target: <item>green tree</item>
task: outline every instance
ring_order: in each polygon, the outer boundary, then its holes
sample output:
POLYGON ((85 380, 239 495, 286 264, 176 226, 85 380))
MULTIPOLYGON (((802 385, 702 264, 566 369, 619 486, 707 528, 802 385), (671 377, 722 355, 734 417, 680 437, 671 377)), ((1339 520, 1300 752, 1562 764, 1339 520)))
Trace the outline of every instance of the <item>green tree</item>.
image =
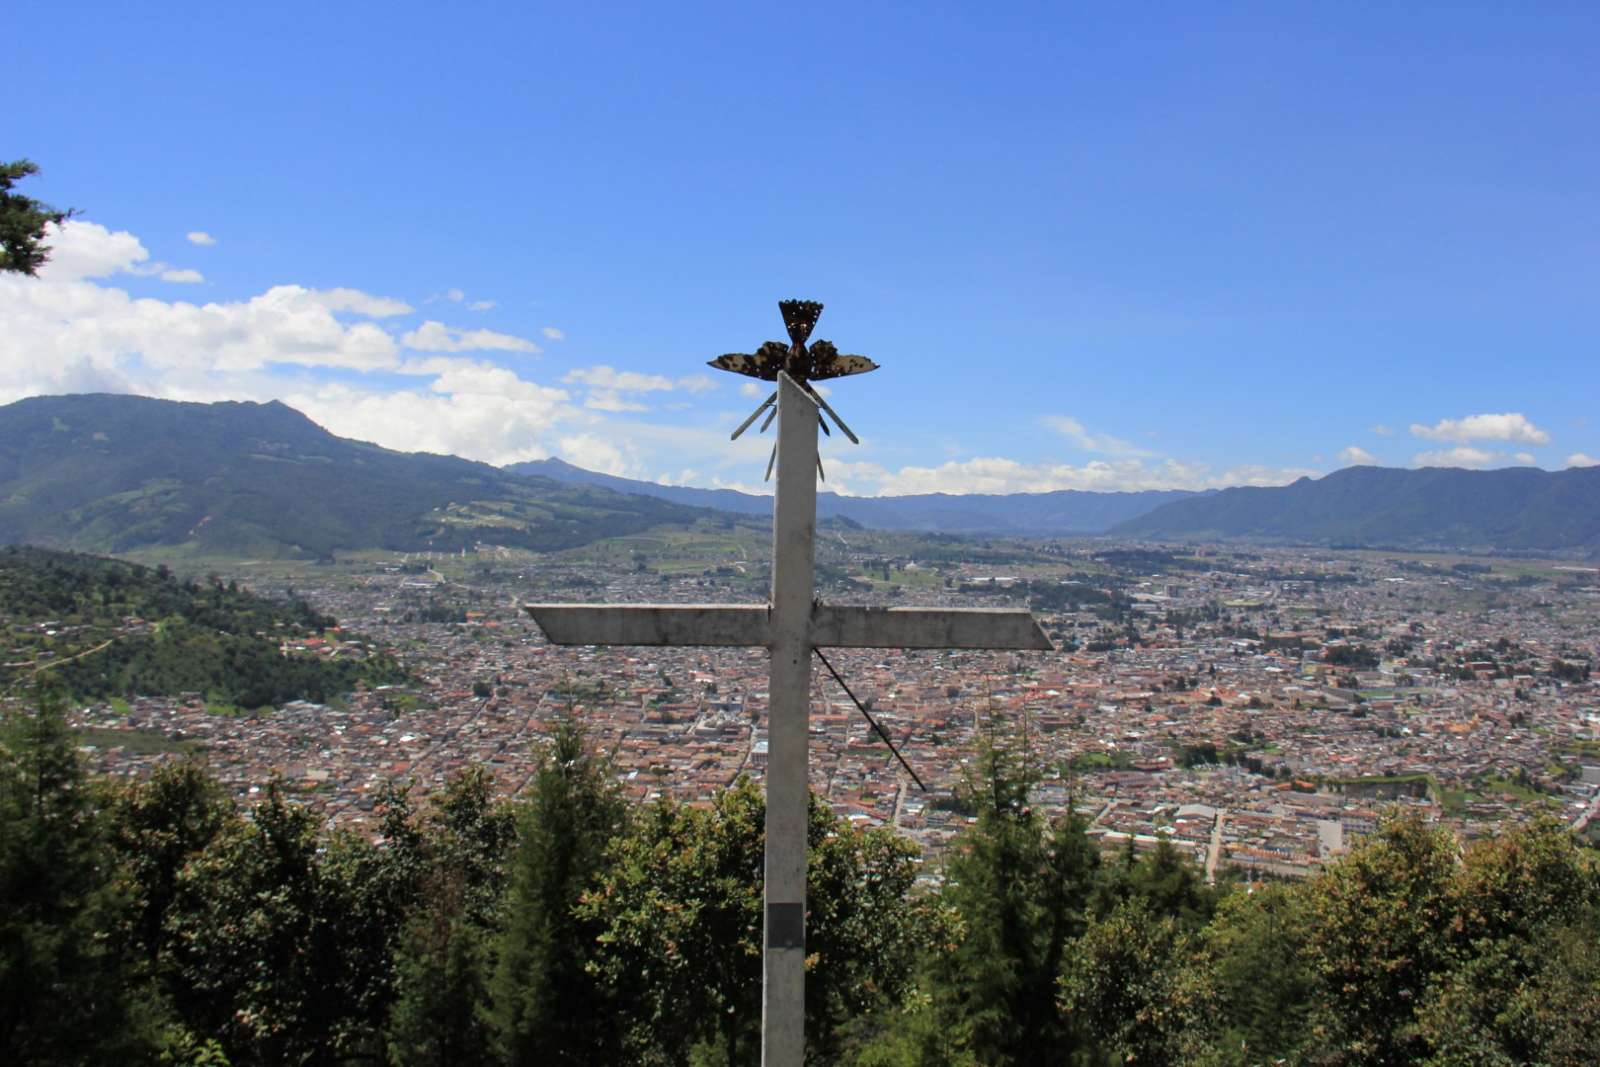
POLYGON ((1416 1012, 1431 979, 1442 970, 1450 951, 1448 931, 1454 911, 1451 900, 1456 861, 1455 843, 1447 831, 1428 825, 1414 814, 1387 817, 1371 840, 1330 867, 1307 889, 1309 936, 1306 954, 1317 982, 1312 1036, 1333 1063, 1384 1065, 1417 1062, 1427 1049, 1418 1028, 1416 1012))
POLYGON ((813 795, 809 802, 807 899, 806 968, 807 1037, 810 1056, 817 1062, 835 1062, 839 1056, 844 1024, 867 1015, 882 1004, 898 1002, 910 987, 913 969, 928 936, 927 908, 908 900, 916 876, 916 846, 891 832, 853 827, 813 795))
POLYGON ((1052 829, 1028 802, 1038 776, 1023 751, 990 742, 980 753, 974 774, 960 787, 961 801, 977 813, 977 824, 960 839, 948 861, 942 903, 956 915, 958 933, 951 951, 934 954, 927 979, 934 1006, 952 1040, 986 1064, 1031 1064, 1057 1061, 1068 1037, 1056 1005, 1056 981, 1070 943, 1083 932, 1100 861, 1085 835, 1083 821, 1073 813, 1052 829))
MULTIPOLYGON (((762 871, 765 807, 760 791, 743 779, 704 809, 659 801, 617 842, 600 885, 586 899, 583 910, 601 925, 598 965, 626 1021, 624 1059, 641 1064, 746 1063, 758 1058, 762 960, 762 871)), ((816 1062, 836 1062, 844 1040, 844 1023, 869 1016, 882 1002, 898 1003, 907 991, 913 963, 928 934, 923 911, 906 901, 915 877, 914 849, 887 831, 854 829, 813 796, 808 813, 807 949, 806 984, 808 1056, 816 1062)))
POLYGON ((0 163, 0 270, 33 275, 48 260, 49 250, 42 242, 46 235, 46 227, 51 224, 60 225, 74 213, 70 210, 63 211, 13 191, 15 183, 38 172, 38 166, 25 158, 9 163, 0 163))
POLYGON ((1543 822, 1475 842, 1467 850, 1451 891, 1454 914, 1449 928, 1456 962, 1451 971, 1437 976, 1419 1013, 1422 1034, 1431 1049, 1427 1062, 1439 1066, 1528 1063, 1559 1065, 1593 1062, 1593 1050, 1600 1046, 1600 880, 1592 853, 1580 848, 1571 834, 1554 822, 1543 822))
POLYGON ((408 824, 384 834, 390 845, 415 850, 421 867, 420 898, 404 928, 396 960, 397 999, 391 1013, 387 1034, 390 1060, 396 1064, 441 1065, 489 1062, 494 1056, 493 1032, 488 1013, 493 941, 498 931, 506 859, 515 842, 515 818, 511 808, 492 799, 492 778, 479 766, 451 777, 442 792, 430 798, 419 828, 408 824))
POLYGON ((1062 1017, 1078 1036, 1079 1043, 1100 1061, 1168 1067, 1192 1062, 1206 1045, 1215 999, 1204 964, 1196 958, 1196 944, 1176 918, 1156 912, 1145 900, 1132 898, 1092 925, 1067 959, 1058 985, 1062 1017))
POLYGON ((149 966, 155 966, 166 948, 165 920, 175 897, 179 872, 190 859, 201 853, 236 816, 233 805, 202 764, 191 759, 159 765, 149 778, 123 786, 114 795, 109 809, 110 839, 132 890, 132 926, 134 943, 149 966))
POLYGON ((1305 956, 1307 925, 1304 886, 1272 885, 1248 894, 1240 892, 1224 897, 1202 935, 1217 996, 1218 1048, 1229 1053, 1239 1049, 1245 1062, 1294 1060, 1306 1040, 1314 991, 1313 978, 1305 956))
POLYGON ((57 700, 46 695, 35 712, 9 714, 0 737, 0 906, 0 1061, 11 1063, 86 1064, 127 1061, 153 1050, 158 1019, 123 951, 118 933, 129 915, 128 902, 114 879, 114 856, 57 700))
POLYGON ((748 1062, 757 1052, 761 981, 761 883, 764 806, 757 790, 743 779, 702 810, 663 799, 650 807, 616 844, 597 889, 584 901, 583 916, 598 932, 598 965, 603 982, 615 995, 624 1030, 622 1059, 647 1065, 686 1064, 693 1046, 719 1050, 734 1062, 748 1062))
POLYGON ((456 1064, 493 1062, 495 1034, 488 1015, 491 933, 467 919, 465 878, 441 869, 429 874, 420 904, 406 925, 396 960, 398 994, 389 1019, 386 1034, 390 1061, 396 1065, 442 1067, 456 1064))
POLYGON ((1457 915, 1451 930, 1458 949, 1464 952, 1486 941, 1531 938, 1547 925, 1570 922, 1600 901, 1600 869, 1592 852, 1582 849, 1572 834, 1559 824, 1547 819, 1473 842, 1465 851, 1450 893, 1450 905, 1457 915))
POLYGON ((276 782, 248 820, 234 822, 180 871, 166 929, 173 970, 174 1001, 186 1025, 196 1034, 216 1035, 234 1065, 309 1063, 378 1055, 382 1025, 392 998, 392 945, 400 929, 404 882, 381 852, 366 841, 349 834, 320 835, 316 815, 285 800, 276 782))
POLYGON ((1587 1067, 1595 1062, 1595 1050, 1600 1047, 1600 912, 1592 912, 1581 921, 1547 927, 1525 943, 1516 939, 1485 944, 1478 953, 1439 979, 1419 1011, 1420 1031, 1430 1051, 1419 1061, 1430 1067, 1509 1067, 1528 1063, 1547 1067, 1587 1067))
POLYGON ((1097 916, 1104 918, 1118 905, 1133 899, 1143 900, 1154 914, 1175 918, 1190 932, 1198 931, 1209 920, 1217 900, 1217 893, 1205 886, 1202 871, 1194 861, 1186 857, 1167 839, 1161 837, 1153 849, 1140 856, 1130 836, 1118 863, 1107 869, 1094 895, 1093 909, 1097 916))
POLYGON ((492 984, 494 1024, 501 1054, 511 1064, 583 1064, 606 1061, 610 1032, 607 990, 587 968, 596 938, 592 919, 577 913, 578 904, 603 867, 607 846, 624 825, 626 810, 607 763, 586 751, 582 731, 569 719, 559 724, 549 745, 542 752, 518 822, 518 846, 513 859, 505 929, 498 943, 498 961, 492 984))

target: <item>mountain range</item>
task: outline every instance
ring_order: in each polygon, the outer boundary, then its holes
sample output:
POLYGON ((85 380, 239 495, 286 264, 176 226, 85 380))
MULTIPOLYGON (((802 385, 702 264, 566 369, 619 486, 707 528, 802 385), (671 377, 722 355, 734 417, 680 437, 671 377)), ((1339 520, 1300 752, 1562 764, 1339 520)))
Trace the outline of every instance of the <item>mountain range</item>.
MULTIPOLYGON (((1196 496, 1194 492, 1181 490, 1109 492, 1067 490, 1041 493, 993 494, 926 494, 879 497, 850 497, 824 491, 817 495, 818 519, 841 518, 871 529, 1030 536, 1103 533, 1122 522, 1141 516, 1167 503, 1196 496)), ((592 472, 553 458, 510 465, 503 469, 522 475, 543 477, 570 484, 599 485, 622 492, 645 494, 686 506, 711 508, 771 517, 772 497, 729 490, 665 485, 592 472)))
POLYGON ((1573 468, 1556 473, 1528 467, 1481 471, 1452 468, 1400 469, 1362 466, 1343 469, 1315 480, 1305 477, 1287 486, 1269 488, 1239 487, 1169 504, 1115 526, 1109 533, 1117 537, 1208 541, 1230 539, 1307 544, 1600 553, 1600 467, 1573 468))
MULTIPOLYGON (((335 436, 283 403, 183 403, 120 395, 92 394, 30 398, 0 407, 0 541, 116 554, 157 547, 195 554, 326 558, 337 549, 452 550, 484 544, 552 551, 667 524, 768 522, 771 498, 726 490, 663 486, 586 471, 554 459, 497 468, 452 456, 399 452, 335 436)), ((818 517, 872 528, 936 533, 1050 536, 1106 535, 1132 539, 1245 540, 1318 545, 1600 553, 1600 467, 1551 472, 1528 468, 1488 471, 1354 467, 1284 486, 1203 492, 1054 493, 858 498, 819 493, 818 517)))

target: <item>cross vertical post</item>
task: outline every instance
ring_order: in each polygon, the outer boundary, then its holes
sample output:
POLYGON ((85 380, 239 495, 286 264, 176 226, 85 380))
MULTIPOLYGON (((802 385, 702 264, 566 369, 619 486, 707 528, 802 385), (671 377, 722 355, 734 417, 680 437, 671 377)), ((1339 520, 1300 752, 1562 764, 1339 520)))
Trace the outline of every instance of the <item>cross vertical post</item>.
POLYGON ((770 662, 764 901, 763 1067, 801 1067, 804 1053, 804 983, 809 721, 817 448, 817 405, 785 374, 778 375, 778 470, 774 509, 774 553, 769 637, 770 662))

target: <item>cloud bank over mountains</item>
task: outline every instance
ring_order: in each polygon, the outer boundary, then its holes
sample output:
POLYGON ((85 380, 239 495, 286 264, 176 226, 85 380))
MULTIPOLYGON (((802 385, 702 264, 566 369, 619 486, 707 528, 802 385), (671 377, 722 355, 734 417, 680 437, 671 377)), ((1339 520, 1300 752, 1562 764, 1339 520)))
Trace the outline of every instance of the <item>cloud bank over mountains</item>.
MULTIPOLYGON (((519 334, 448 321, 453 315, 477 318, 498 303, 454 288, 423 300, 427 315, 407 300, 346 287, 322 288, 280 283, 243 299, 191 300, 209 284, 198 267, 155 261, 136 235, 73 219, 49 235, 52 258, 37 278, 0 274, 0 403, 32 395, 84 392, 132 393, 178 400, 281 399, 337 434, 403 450, 448 453, 499 464, 556 456, 587 468, 621 476, 759 492, 769 442, 750 434, 731 444, 726 435, 764 386, 700 373, 676 377, 620 369, 607 362, 578 367, 559 356, 568 334, 556 325, 538 327, 539 344, 519 334), (136 297, 123 286, 144 290, 152 280, 183 289, 136 297), (690 398, 705 407, 687 425, 690 398)), ((1320 457, 1303 466, 1238 465, 1220 469, 1106 432, 1065 413, 1038 417, 1026 445, 1050 458, 1032 463, 1002 456, 952 456, 941 464, 896 466, 882 461, 869 432, 861 448, 839 452, 837 442, 824 442, 829 488, 855 494, 1042 492, 1056 489, 1125 490, 1279 485, 1329 469, 1320 457)), ((1412 464, 1481 467, 1535 463, 1531 448, 1552 445, 1552 435, 1519 412, 1413 422, 1410 436, 1449 447, 1414 453, 1412 464)), ((183 236, 193 254, 215 257, 219 243, 210 233, 194 229, 183 236)), ((1337 453, 1338 465, 1381 463, 1369 448, 1353 443, 1337 453)), ((1584 452, 1569 452, 1566 467, 1596 463, 1584 452)), ((1372 434, 1387 439, 1393 431, 1375 425, 1372 434)))
POLYGON ((1440 466, 1482 469, 1512 465, 1534 465, 1537 457, 1524 449, 1511 452, 1478 446, 1478 441, 1541 446, 1551 443, 1550 433, 1536 426, 1521 413, 1509 413, 1472 415, 1458 419, 1442 419, 1433 425, 1411 424, 1410 431, 1413 436, 1428 440, 1455 444, 1455 448, 1419 452, 1412 458, 1415 466, 1440 466))

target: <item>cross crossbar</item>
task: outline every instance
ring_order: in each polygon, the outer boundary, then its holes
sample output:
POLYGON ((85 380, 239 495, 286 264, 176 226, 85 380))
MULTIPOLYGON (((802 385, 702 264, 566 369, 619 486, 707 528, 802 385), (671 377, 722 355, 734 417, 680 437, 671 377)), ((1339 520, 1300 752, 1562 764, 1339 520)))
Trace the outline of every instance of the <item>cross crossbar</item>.
MULTIPOLYGON (((542 603, 523 605, 552 643, 563 645, 704 646, 770 646, 768 605, 583 605, 542 603)), ((809 629, 809 644, 816 647, 936 649, 1014 649, 1049 650, 1053 645, 1027 610, 883 608, 813 604, 809 629)))

